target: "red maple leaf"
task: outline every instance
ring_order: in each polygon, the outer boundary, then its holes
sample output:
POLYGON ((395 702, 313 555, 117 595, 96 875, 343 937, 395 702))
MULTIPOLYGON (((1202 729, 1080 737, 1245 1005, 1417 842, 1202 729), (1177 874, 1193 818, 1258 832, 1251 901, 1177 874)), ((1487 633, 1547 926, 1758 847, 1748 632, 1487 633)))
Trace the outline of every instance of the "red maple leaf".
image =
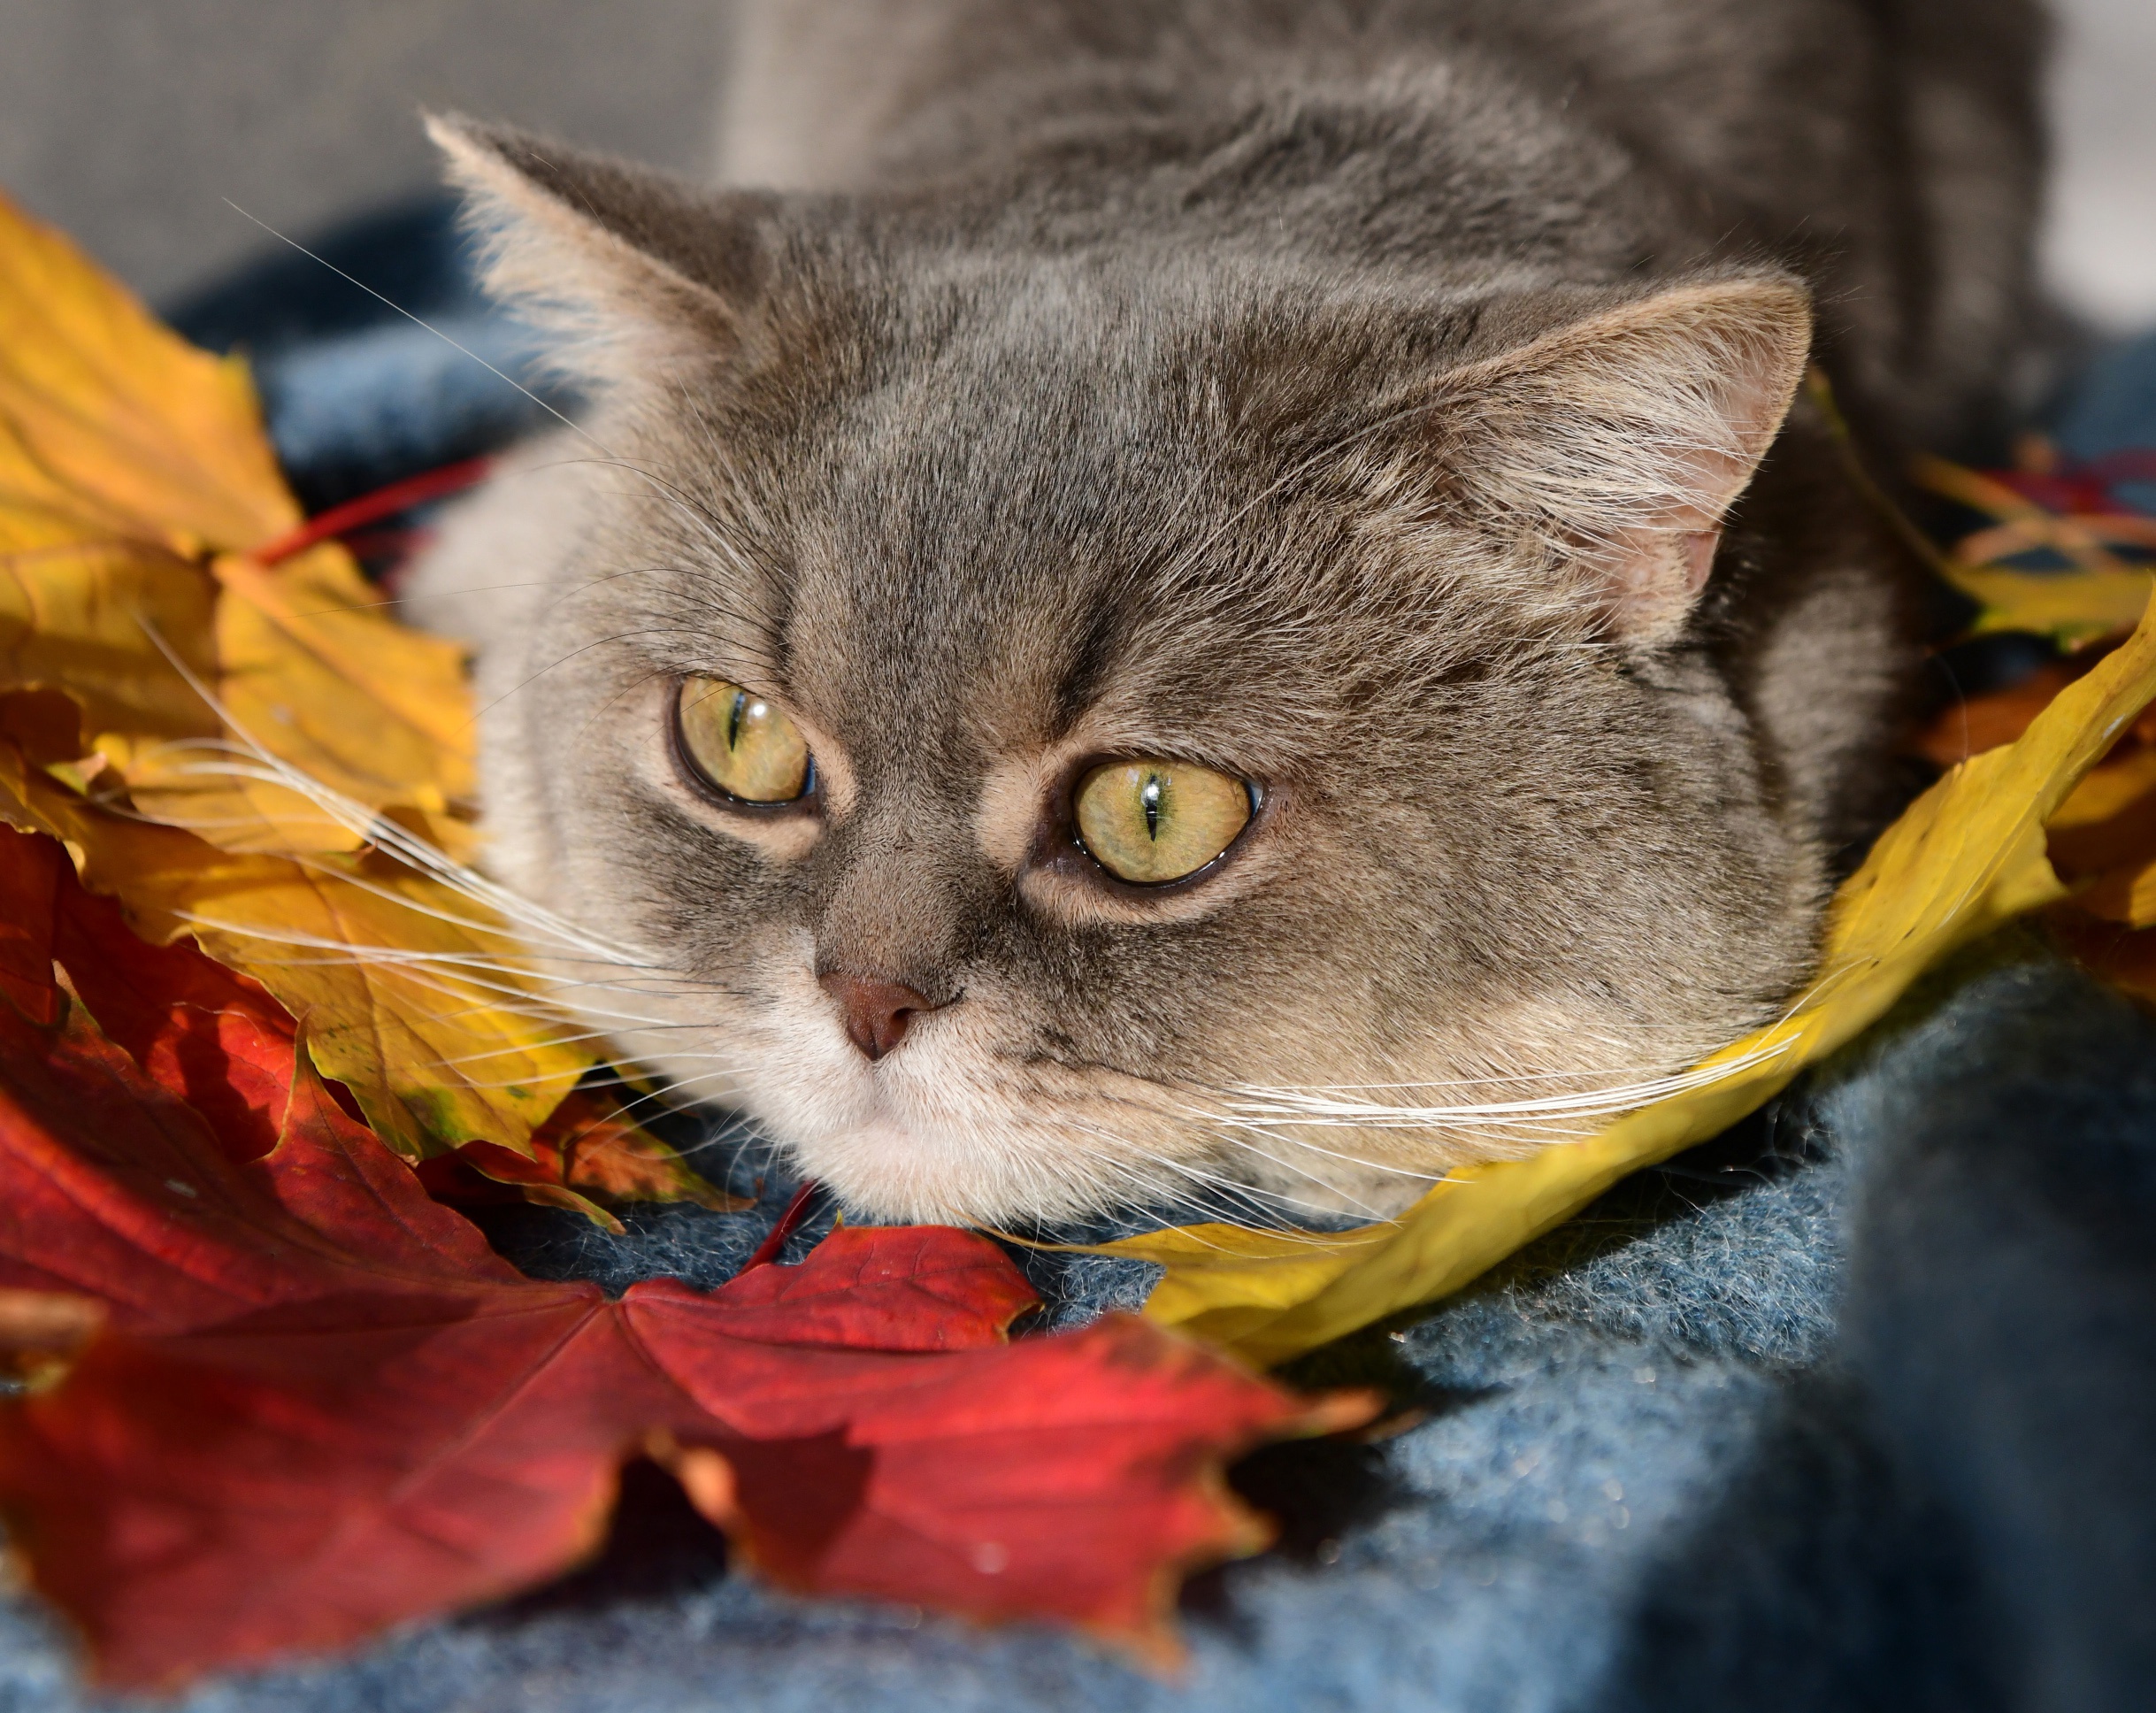
POLYGON ((788 1587, 891 1597, 984 1618, 1058 1617, 1154 1650, 1170 1648, 1169 1601, 1185 1570, 1262 1545, 1265 1530, 1221 1486, 1221 1462, 1262 1440, 1354 1425, 1374 1407, 1360 1394, 1303 1401, 1130 1317, 1112 1317, 1078 1333, 1005 1343, 1004 1329, 1034 1298, 1004 1254, 981 1236, 944 1228, 843 1229, 797 1266, 759 1265, 710 1294, 655 1280, 610 1301, 595 1285, 526 1279, 336 1103, 258 992, 188 948, 150 949, 79 886, 57 845, 0 833, 0 1337, 32 1387, 0 1414, 0 1503, 35 1585, 83 1630, 105 1681, 139 1686, 350 1642, 392 1623, 506 1594, 557 1573, 601 1541, 624 1459, 645 1451, 664 1462, 750 1562, 788 1587))

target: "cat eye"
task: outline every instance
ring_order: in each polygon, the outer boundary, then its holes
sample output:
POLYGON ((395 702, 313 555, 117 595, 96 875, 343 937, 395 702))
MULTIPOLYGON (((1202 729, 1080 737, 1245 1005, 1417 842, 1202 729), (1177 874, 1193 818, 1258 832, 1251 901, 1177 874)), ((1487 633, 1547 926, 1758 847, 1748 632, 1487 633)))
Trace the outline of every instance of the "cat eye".
POLYGON ((1227 849, 1251 818, 1254 804, 1252 788, 1243 781, 1193 764, 1164 760, 1114 761, 1093 768, 1079 782, 1075 801, 1077 828, 1085 849, 1109 874, 1132 884, 1157 885, 1182 879, 1207 866, 1227 849))
POLYGON ((795 802, 809 789, 812 763, 805 738, 790 718, 740 685, 715 678, 691 676, 682 680, 677 695, 675 720, 679 750, 685 763, 705 785, 722 795, 747 803, 774 804, 795 802))

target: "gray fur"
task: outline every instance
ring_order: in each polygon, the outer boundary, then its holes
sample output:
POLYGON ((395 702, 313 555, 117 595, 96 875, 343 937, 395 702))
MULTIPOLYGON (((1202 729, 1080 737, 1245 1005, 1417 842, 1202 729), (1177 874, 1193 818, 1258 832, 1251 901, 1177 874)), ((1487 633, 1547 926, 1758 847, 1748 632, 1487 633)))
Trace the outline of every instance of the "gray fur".
POLYGON ((1641 1087, 1767 1017, 1805 975, 1838 852, 1877 823, 1907 668, 1899 563, 1807 409, 1781 424, 1810 335, 1856 419, 1888 444, 1981 414, 2010 354, 2026 295, 2033 18, 2022 6, 1788 0, 1543 0, 1538 5, 796 2, 751 13, 726 164, 781 189, 710 193, 469 125, 439 129, 492 241, 496 288, 547 312, 598 400, 582 447, 564 437, 473 506, 415 585, 421 611, 478 641, 493 863, 535 901, 650 951, 591 1003, 629 1050, 762 1118, 857 1210, 898 1218, 1046 1218, 1225 1179, 1351 1212, 1393 1206, 1454 1161, 1532 1147, 1565 1125, 1496 1103, 1641 1087), (1256 780, 1264 805, 1237 848, 1196 882, 1147 892, 1110 882, 1068 837, 1068 789, 1086 758, 1165 754, 1256 780), (824 787, 797 811, 715 808, 680 782, 665 743, 668 686, 689 672, 734 679, 783 704, 810 735, 824 787), (944 1003, 873 1066, 853 1049, 815 979, 834 972, 900 982, 944 1003), (1310 1126, 1282 1101, 1377 1086, 1422 1124, 1310 1126), (1714 574, 1695 599, 1686 555, 1704 542, 1714 574))

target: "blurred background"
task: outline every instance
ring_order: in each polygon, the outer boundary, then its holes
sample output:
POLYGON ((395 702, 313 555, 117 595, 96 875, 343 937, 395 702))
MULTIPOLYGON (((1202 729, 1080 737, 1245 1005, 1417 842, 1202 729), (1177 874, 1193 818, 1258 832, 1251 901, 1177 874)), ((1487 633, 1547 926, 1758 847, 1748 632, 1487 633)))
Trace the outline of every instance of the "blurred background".
POLYGON ((436 164, 417 119, 421 108, 455 106, 679 170, 695 171, 706 154, 725 38, 726 0, 0 0, 0 187, 70 233, 150 298, 168 303, 276 244, 225 200, 295 238, 435 183, 436 164))
MULTIPOLYGON (((0 0, 0 186, 64 226, 151 299, 169 303, 272 243, 225 200, 295 237, 429 184, 434 169, 414 116, 422 105, 455 105, 679 169, 695 170, 706 152, 726 38, 724 0, 0 0)), ((2156 323, 2156 0, 2057 0, 2064 36, 2052 80, 2059 169, 2045 252, 2055 288, 2070 307, 2109 331, 2156 323)))

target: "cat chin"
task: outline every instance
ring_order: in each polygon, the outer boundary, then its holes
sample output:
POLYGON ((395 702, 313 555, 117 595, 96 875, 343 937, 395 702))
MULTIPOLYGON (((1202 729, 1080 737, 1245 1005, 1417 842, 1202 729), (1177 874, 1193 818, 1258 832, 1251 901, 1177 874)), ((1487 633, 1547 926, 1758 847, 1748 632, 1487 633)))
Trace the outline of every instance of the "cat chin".
POLYGON ((1113 1197, 1099 1184, 1072 1180, 1067 1157, 1040 1145, 1047 1138, 1035 1134, 1029 1148, 987 1118, 961 1125, 917 1123, 893 1114, 816 1134, 794 1133, 786 1139, 802 1175, 831 1187, 848 1211, 870 1220, 902 1223, 994 1224, 1056 1221, 1092 1212, 1113 1197))
POLYGON ((1076 1167, 1071 1147, 970 1084, 963 1075, 923 1062, 899 1070, 894 1064, 843 1079, 855 1098, 834 1100, 830 1081, 813 1097, 758 1102, 762 1116, 805 1176, 827 1186, 848 1211, 872 1221, 967 1224, 1058 1220, 1090 1213, 1114 1198, 1112 1188, 1076 1167))
POLYGON ((848 1210, 868 1219, 902 1223, 974 1223, 1027 1218, 1029 1210, 986 1189, 981 1141, 917 1129, 898 1120, 885 1120, 794 1143, 791 1150, 804 1175, 830 1187, 848 1210))
POLYGON ((654 1067, 671 1080, 699 1085, 702 1102, 745 1113, 786 1152, 802 1175, 832 1191, 848 1215, 876 1222, 961 1224, 1060 1219, 1090 1214, 1116 1199, 1111 1186, 1072 1172, 1071 1152, 967 1078, 963 1070, 918 1053, 871 1068, 839 1036, 826 1052, 796 1041, 787 1049, 715 1078, 694 1056, 677 1066, 660 1056, 654 1067))

